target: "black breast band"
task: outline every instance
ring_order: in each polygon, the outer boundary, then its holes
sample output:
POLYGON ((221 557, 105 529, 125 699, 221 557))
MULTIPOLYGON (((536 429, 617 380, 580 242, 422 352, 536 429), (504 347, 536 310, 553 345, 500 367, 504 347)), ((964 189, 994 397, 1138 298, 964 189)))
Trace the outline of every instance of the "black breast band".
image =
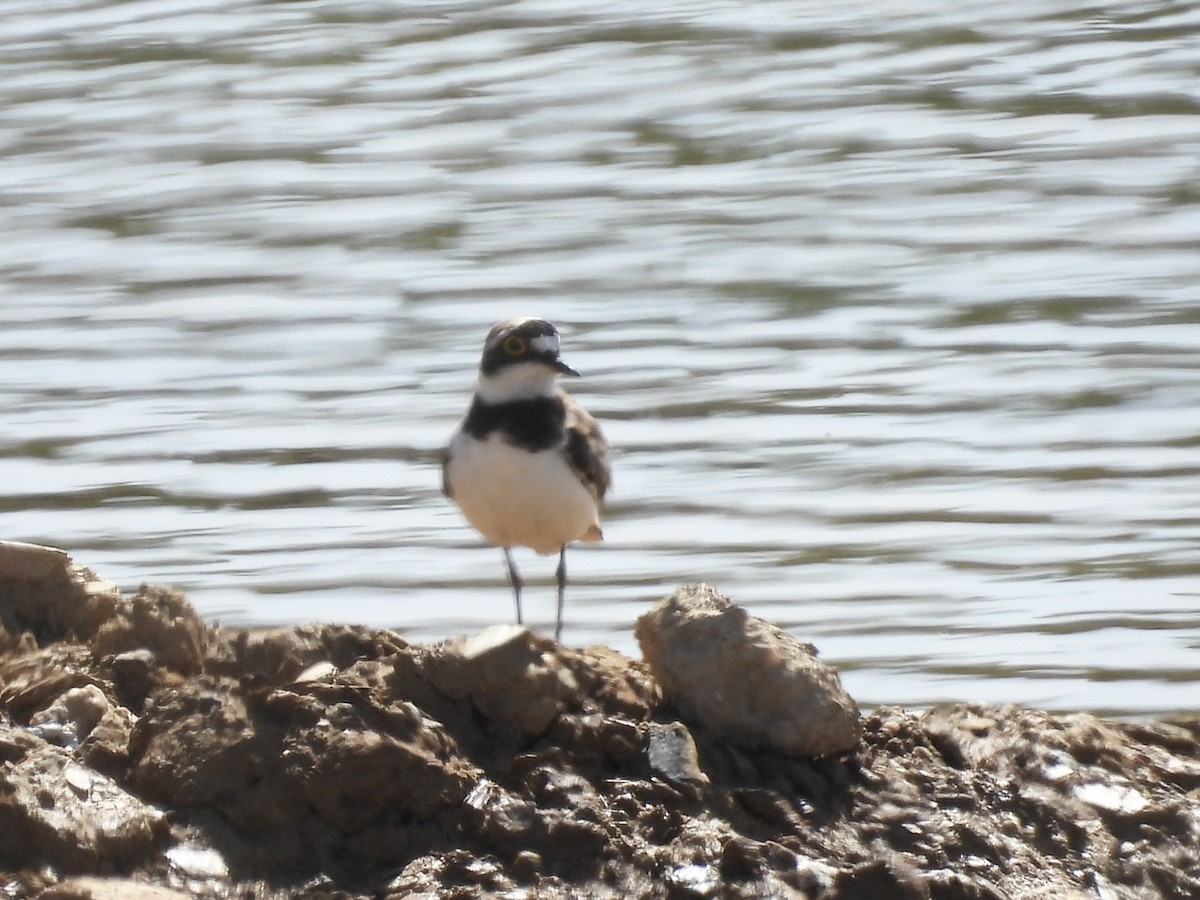
POLYGON ((500 404, 486 404, 477 397, 473 400, 462 429, 476 439, 483 440, 498 430, 507 443, 534 453, 564 443, 566 412, 563 400, 559 397, 537 397, 511 401, 500 404))

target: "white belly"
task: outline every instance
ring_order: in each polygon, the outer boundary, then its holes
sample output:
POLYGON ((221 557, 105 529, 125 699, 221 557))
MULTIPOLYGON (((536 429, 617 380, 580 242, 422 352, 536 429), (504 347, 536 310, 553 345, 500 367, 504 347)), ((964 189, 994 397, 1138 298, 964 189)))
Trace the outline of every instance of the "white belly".
POLYGON ((459 433, 451 442, 446 474, 451 496, 469 522, 486 540, 501 547, 526 546, 541 554, 554 553, 572 540, 601 540, 597 505, 591 494, 580 482, 559 451, 553 449, 532 453, 507 445, 495 433, 482 443, 459 433))

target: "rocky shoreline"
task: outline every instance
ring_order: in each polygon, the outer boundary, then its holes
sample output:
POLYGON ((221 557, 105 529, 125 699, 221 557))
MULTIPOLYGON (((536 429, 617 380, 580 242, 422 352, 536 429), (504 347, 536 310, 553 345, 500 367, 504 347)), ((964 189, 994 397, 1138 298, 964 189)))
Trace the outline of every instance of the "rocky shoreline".
POLYGON ((890 707, 862 714, 815 651, 702 586, 679 589, 638 621, 643 662, 604 647, 568 648, 523 629, 503 626, 433 645, 416 645, 387 630, 325 625, 247 631, 206 626, 179 591, 151 586, 127 597, 55 549, 0 542, 0 895, 15 898, 138 898, 663 897, 928 898, 932 899, 1200 897, 1200 717, 1140 724, 1006 707, 954 706, 915 713, 890 707))

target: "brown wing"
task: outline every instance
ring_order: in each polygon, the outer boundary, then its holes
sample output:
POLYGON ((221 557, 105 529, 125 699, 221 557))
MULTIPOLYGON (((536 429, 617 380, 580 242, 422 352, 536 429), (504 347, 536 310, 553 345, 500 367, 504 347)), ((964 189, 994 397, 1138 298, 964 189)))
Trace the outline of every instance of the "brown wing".
POLYGON ((442 449, 441 460, 442 490, 444 495, 448 498, 453 499, 448 478, 448 467, 450 459, 450 447, 448 446, 442 449))
POLYGON ((602 500, 611 485, 611 470, 609 460, 609 445, 603 434, 597 421, 564 392, 560 392, 565 404, 566 416, 566 451, 571 467, 598 500, 602 500))

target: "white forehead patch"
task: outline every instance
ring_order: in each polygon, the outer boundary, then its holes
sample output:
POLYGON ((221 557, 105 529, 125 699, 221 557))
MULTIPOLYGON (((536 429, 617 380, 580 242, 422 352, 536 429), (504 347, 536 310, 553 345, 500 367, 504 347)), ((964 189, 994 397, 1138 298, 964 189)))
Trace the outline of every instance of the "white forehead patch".
POLYGON ((558 354, 560 346, 559 338, 557 334, 551 334, 549 335, 543 335, 532 338, 530 342, 531 347, 538 353, 549 353, 558 354))

